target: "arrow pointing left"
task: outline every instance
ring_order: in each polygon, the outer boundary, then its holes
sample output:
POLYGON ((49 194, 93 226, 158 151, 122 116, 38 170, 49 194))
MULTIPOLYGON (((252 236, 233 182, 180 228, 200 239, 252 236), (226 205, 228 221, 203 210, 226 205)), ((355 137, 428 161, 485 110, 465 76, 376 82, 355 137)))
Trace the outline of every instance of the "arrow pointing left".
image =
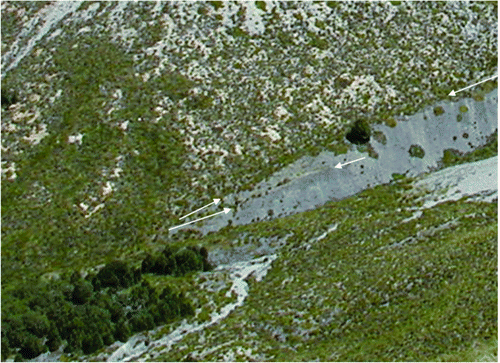
POLYGON ((220 201, 220 199, 213 199, 213 202, 206 205, 205 206, 198 209, 180 218, 180 220, 181 220, 201 210, 213 204, 217 205, 220 201))
POLYGON ((489 78, 471 85, 456 91, 452 90, 449 94, 449 96, 456 96, 456 93, 460 92, 475 86, 490 80, 492 80, 498 77, 498 75, 496 75, 494 76, 489 78))
POLYGON ((224 211, 219 212, 202 218, 197 219, 193 221, 188 222, 184 224, 170 228, 169 227, 169 231, 174 229, 179 228, 183 226, 191 224, 205 219, 213 217, 219 214, 223 213, 227 214, 227 213, 232 210, 229 208, 224 208, 224 211))
POLYGON ((340 169, 342 169, 342 165, 343 166, 362 160, 366 158, 364 157, 358 159, 342 164, 339 162, 335 167, 335 168, 340 169))

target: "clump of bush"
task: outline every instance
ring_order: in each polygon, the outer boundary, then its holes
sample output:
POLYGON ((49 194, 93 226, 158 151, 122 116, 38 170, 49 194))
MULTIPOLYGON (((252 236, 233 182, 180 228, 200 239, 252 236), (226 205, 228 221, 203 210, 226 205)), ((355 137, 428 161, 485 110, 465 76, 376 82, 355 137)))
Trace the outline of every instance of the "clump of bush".
POLYGON ((410 146, 409 153, 411 157, 423 158, 425 156, 425 152, 423 148, 419 145, 418 145, 415 144, 410 146))
POLYGON ((387 138, 385 134, 383 132, 379 131, 375 131, 373 136, 375 140, 383 145, 386 145, 387 143, 387 138))
POLYGON ((16 91, 11 89, 6 90, 2 91, 1 96, 1 105, 2 109, 7 109, 12 105, 18 102, 19 102, 19 100, 18 95, 16 91))
POLYGON ((123 261, 115 260, 117 261, 113 261, 100 270, 93 281, 94 287, 98 289, 107 287, 120 288, 126 288, 137 282, 140 278, 141 271, 136 272, 131 270, 129 266, 123 261))
POLYGON ((433 111, 435 115, 435 116, 439 116, 443 114, 444 112, 445 114, 444 108, 440 106, 436 106, 433 111))
POLYGON ((440 162, 440 166, 448 167, 454 165, 486 159, 494 156, 498 154, 498 132, 488 137, 486 144, 472 151, 467 153, 463 153, 458 150, 454 149, 446 149, 443 153, 443 157, 440 162))
POLYGON ((357 120, 346 135, 346 139, 350 142, 354 144, 359 145, 365 144, 369 142, 371 134, 370 126, 366 121, 362 120, 357 120))
POLYGON ((152 273, 162 275, 171 275, 180 276, 192 271, 208 271, 212 269, 212 267, 208 261, 208 252, 204 246, 200 248, 192 246, 180 249, 178 249, 168 246, 160 253, 155 255, 148 254, 142 263, 142 273, 152 273))
POLYGON ((392 128, 396 127, 397 125, 397 121, 392 117, 388 117, 385 121, 386 125, 392 128))
POLYGON ((95 275, 89 275, 84 279, 76 271, 67 279, 20 287, 11 294, 10 299, 2 300, 2 349, 1 353, 3 361, 15 353, 17 360, 33 359, 47 351, 56 351, 63 343, 65 353, 90 354, 117 340, 126 341, 131 334, 150 329, 181 317, 194 315, 194 309, 189 300, 169 286, 160 291, 151 286, 142 273, 168 274, 178 276, 193 271, 206 271, 212 268, 208 261, 208 252, 206 248, 191 247, 175 248, 168 246, 156 256, 149 255, 143 260, 140 268, 133 268, 124 261, 116 260, 107 264, 95 275), (119 290, 130 289, 125 293, 119 290))

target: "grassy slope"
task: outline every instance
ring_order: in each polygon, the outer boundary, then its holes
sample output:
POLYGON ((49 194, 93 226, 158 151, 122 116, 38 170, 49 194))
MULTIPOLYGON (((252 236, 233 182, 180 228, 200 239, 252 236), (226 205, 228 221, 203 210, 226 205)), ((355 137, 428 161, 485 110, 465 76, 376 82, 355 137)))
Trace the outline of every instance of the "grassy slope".
MULTIPOLYGON (((445 354, 456 352, 455 357, 463 357, 472 352, 460 353, 475 344, 491 344, 497 333, 497 281, 496 272, 497 250, 497 204, 453 202, 440 205, 426 212, 418 219, 402 223, 411 213, 407 210, 413 203, 402 198, 408 185, 405 181, 396 185, 380 186, 337 203, 331 203, 316 210, 277 220, 233 229, 217 235, 225 246, 247 233, 257 240, 262 236, 282 236, 292 233, 278 260, 262 282, 250 284, 250 295, 245 303, 218 326, 208 329, 204 335, 206 340, 203 344, 198 343, 199 334, 186 337, 179 346, 184 346, 156 359, 179 360, 189 358, 203 360, 220 360, 223 354, 238 347, 251 348, 253 354, 263 354, 266 360, 322 360, 361 361, 404 360, 423 361, 447 358, 445 354), (229 346, 209 355, 196 355, 207 347, 233 341, 229 346), (334 223, 339 223, 338 229, 319 241, 313 241, 334 223), (398 248, 384 248, 411 236, 415 237, 413 242, 398 248), (308 251, 303 247, 307 244, 312 245, 308 251), (283 282, 293 276, 293 282, 283 282)), ((215 241, 210 236, 198 242, 211 244, 215 241)), ((236 354, 237 359, 249 359, 243 355, 236 354)))
MULTIPOLYGON (((151 72, 159 65, 155 56, 146 56, 144 61, 135 60, 133 55, 142 54, 144 44, 152 45, 166 35, 157 27, 140 28, 141 19, 147 19, 149 12, 138 7, 128 10, 133 16, 129 23, 139 30, 140 42, 133 43, 128 52, 112 38, 112 32, 96 27, 93 33, 74 35, 76 29, 83 25, 104 24, 106 20, 97 17, 77 26, 70 22, 61 27, 67 34, 39 45, 41 52, 34 52, 2 80, 2 89, 16 88, 20 91, 21 111, 40 111, 40 118, 32 125, 26 119, 14 121, 14 112, 2 110, 2 124, 16 124, 17 131, 7 131, 2 126, 2 161, 16 162, 17 178, 13 181, 2 179, 2 291, 33 280, 48 272, 65 272, 88 268, 118 257, 135 260, 137 256, 158 247, 152 238, 165 224, 174 223, 175 216, 191 210, 191 202, 247 187, 266 176, 271 171, 300 157, 304 153, 315 153, 324 148, 343 150, 340 141, 350 118, 374 116, 372 122, 380 122, 390 115, 381 107, 369 108, 378 102, 360 88, 357 95, 367 103, 354 110, 339 110, 340 124, 331 129, 320 127, 302 130, 298 126, 310 123, 316 111, 300 110, 313 100, 313 95, 330 87, 329 81, 350 70, 341 63, 336 70, 325 66, 331 60, 319 60, 314 54, 325 45, 316 34, 308 33, 299 47, 283 32, 279 32, 277 44, 265 34, 254 53, 264 49, 272 59, 245 64, 242 72, 255 82, 240 89, 234 86, 242 74, 236 72, 242 59, 250 58, 250 51, 234 56, 245 50, 256 40, 244 32, 234 30, 234 43, 229 36, 220 48, 216 48, 206 67, 213 70, 211 85, 187 77, 187 62, 199 56, 184 48, 189 55, 169 54, 170 61, 180 69, 145 81, 143 75, 151 72), (197 170, 192 166, 200 160, 185 143, 186 115, 193 116, 197 124, 206 119, 209 130, 207 140, 220 137, 220 125, 212 126, 220 119, 231 122, 249 118, 247 125, 237 125, 243 132, 241 143, 251 150, 243 158, 233 153, 224 161, 227 168, 213 167, 218 156, 210 153, 202 159, 204 167, 197 170), (271 115, 278 105, 288 105, 281 91, 285 85, 297 88, 290 109, 296 116, 287 122, 294 153, 284 153, 291 145, 276 145, 252 132, 249 126, 258 125, 260 117, 271 115), (101 191, 106 179, 101 171, 111 174, 121 155, 123 160, 121 177, 115 180, 115 191, 106 197, 101 191), (46 122, 49 135, 34 146, 22 140, 41 121, 46 122), (269 104, 258 100, 261 85, 258 75, 269 76, 275 88, 266 91, 278 101, 269 104), (297 73, 304 84, 286 84, 284 77, 274 74, 277 64, 283 74, 297 73), (102 202, 107 205, 89 219, 77 205, 83 202, 94 208, 102 202), (230 107, 214 103, 218 91, 225 91, 233 101, 230 107), (67 144, 68 135, 84 134, 82 146, 67 144), (299 66, 285 66, 290 50, 300 59, 299 66), (163 106, 169 113, 162 114, 151 105, 161 105, 166 96, 175 103, 163 106), (314 77, 302 73, 304 63, 311 65, 316 72, 314 77), (117 127, 125 120, 132 121, 126 133, 117 127), (201 87, 202 94, 193 97, 189 91, 201 87), (202 180, 201 185, 193 188, 191 180, 202 180), (117 89, 122 90, 123 98, 113 96, 117 89), (62 95, 53 102, 49 102, 62 89, 62 95), (37 101, 29 97, 39 94, 42 98, 37 101), (321 80, 320 88, 314 85, 316 78, 321 80), (292 49, 303 49, 296 55, 292 49)), ((428 63, 424 73, 432 79, 420 88, 424 90, 414 95, 412 82, 422 79, 421 71, 409 69, 377 79, 378 83, 396 88, 402 95, 393 105, 392 114, 411 113, 444 95, 444 88, 432 74, 443 66, 428 63), (402 75, 413 74, 414 78, 408 79, 402 75)), ((295 232, 294 243, 299 245, 322 228, 318 223, 308 219, 310 214, 322 220, 322 215, 307 213, 266 224, 241 227, 255 235, 284 234, 292 227, 295 232)), ((496 63, 496 57, 469 57, 470 49, 453 37, 433 44, 437 49, 450 49, 449 59, 464 61, 461 66, 472 70, 468 77, 483 78, 496 63), (447 48, 447 42, 461 45, 457 48, 447 48)), ((377 45, 379 38, 365 30, 374 26, 367 17, 357 24, 358 34, 342 48, 345 57, 368 44, 377 45)), ((391 30, 385 39, 395 39, 382 44, 403 58, 415 50, 397 48, 399 31, 391 30)), ((201 240, 209 246, 221 240, 231 240, 238 229, 228 229, 201 240)), ((2 34, 15 33, 17 20, 2 14, 2 34)), ((201 5, 199 13, 209 27, 219 23, 219 18, 201 5)), ((466 86, 466 79, 459 74, 450 78, 445 89, 466 86)), ((432 18, 444 5, 429 4, 421 13, 432 18)), ((398 216, 386 212, 377 224, 392 225, 398 216)), ((359 204, 349 215, 351 219, 365 215, 364 204, 359 204)), ((174 238, 184 243, 200 243, 181 233, 174 238)), ((268 14, 270 27, 281 23, 268 14)), ((375 54, 373 61, 380 66, 394 63, 384 60, 379 65, 375 54)), ((491 231, 484 230, 484 241, 491 239, 491 231)), ((362 232, 372 222, 363 219, 362 232)), ((282 354, 275 348, 267 348, 271 354, 282 354)), ((299 29, 301 21, 297 13, 295 29, 299 29)), ((176 8, 165 8, 166 13, 175 14, 176 8)), ((270 293, 269 287, 259 285, 258 289, 270 293)), ((307 260, 295 258, 295 264, 300 265, 307 260)), ((356 69, 357 55, 349 65, 356 69)), ((473 12, 484 12, 482 3, 473 12)), ((398 239, 411 232, 399 231, 398 239)), ((410 8, 402 17, 412 17, 410 8)), ((387 193, 388 203, 396 203, 387 193)), ((301 279, 313 281, 312 277, 305 276, 301 279)), ((435 61, 436 50, 429 58, 435 61)), ((360 75, 371 73, 366 68, 360 75)), ((345 13, 344 19, 355 15, 345 13)))

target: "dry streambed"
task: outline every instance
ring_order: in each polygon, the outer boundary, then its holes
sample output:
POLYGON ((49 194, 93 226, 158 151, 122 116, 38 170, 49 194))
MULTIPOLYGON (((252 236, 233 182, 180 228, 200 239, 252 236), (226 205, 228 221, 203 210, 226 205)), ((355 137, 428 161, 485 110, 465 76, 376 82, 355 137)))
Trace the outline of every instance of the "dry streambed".
POLYGON ((378 158, 369 157, 368 152, 361 152, 354 145, 348 153, 340 155, 325 151, 316 157, 305 157, 277 172, 261 183, 253 190, 227 196, 222 200, 224 207, 233 207, 230 217, 209 219, 200 227, 194 227, 205 233, 218 230, 227 225, 230 219, 233 224, 241 225, 293 214, 313 209, 329 201, 342 199, 360 192, 365 189, 392 181, 394 174, 403 174, 407 176, 416 176, 436 169, 446 149, 452 149, 462 152, 469 152, 486 143, 489 136, 497 130, 498 110, 498 91, 494 90, 485 96, 484 100, 463 99, 456 101, 443 101, 399 122, 394 128, 383 125, 374 125, 373 130, 377 137, 372 136, 370 143, 378 158), (425 153, 422 158, 409 155, 412 145, 420 147, 425 153), (367 159, 344 167, 340 170, 333 167, 339 162, 348 162, 363 157, 367 159), (443 113, 436 115, 436 107, 442 107, 443 113))
MULTIPOLYGON (((135 336, 126 343, 116 343, 109 351, 115 349, 114 353, 102 355, 98 358, 110 361, 139 361, 152 359, 171 350, 173 345, 180 342, 187 334, 200 333, 200 340, 204 337, 203 329, 218 324, 234 310, 242 306, 249 293, 247 280, 252 276, 257 282, 263 278, 276 258, 280 246, 286 242, 286 237, 280 240, 261 241, 259 249, 243 246, 230 250, 213 250, 212 262, 219 266, 215 271, 204 274, 204 281, 199 287, 210 292, 218 291, 230 285, 225 295, 232 301, 220 307, 215 306, 208 321, 198 323, 195 318, 190 321, 185 320, 171 332, 157 339, 149 339, 159 330, 135 336), (222 272, 226 273, 227 280, 221 284, 212 284, 211 277, 222 272), (253 256, 271 253, 257 258, 253 256)), ((498 197, 497 170, 498 157, 487 159, 472 163, 459 165, 419 177, 414 183, 414 187, 409 193, 417 193, 422 196, 417 201, 423 201, 423 206, 414 208, 415 214, 402 223, 419 217, 424 209, 431 208, 438 203, 468 197, 468 200, 494 202, 498 197)), ((488 133, 486 125, 492 125, 488 121, 495 113, 485 113, 483 107, 483 112, 475 115, 469 122, 472 127, 467 128, 475 141, 484 140, 481 136, 488 133), (482 120, 483 129, 474 128, 474 122, 478 125, 478 120, 482 120)), ((227 345, 232 345, 231 340, 216 348, 190 351, 190 357, 196 357, 203 360, 204 356, 212 354, 214 349, 223 349, 227 345)), ((424 159, 414 163, 415 168, 411 172, 406 170, 407 174, 414 175, 422 172, 422 168, 429 168, 424 159)), ((324 238, 327 234, 336 230, 339 225, 335 224, 326 233, 316 238, 316 242, 324 238)), ((429 154, 437 157, 439 148, 428 147, 429 154)), ((242 350, 239 354, 253 359, 251 350, 246 353, 242 350)), ((388 133, 390 139, 405 140, 405 134, 398 138, 388 133)), ((465 149, 464 143, 459 143, 458 149, 465 149)), ((421 143, 428 146, 425 140, 421 138, 421 143)), ((308 180, 300 177, 296 182, 302 180, 308 180)), ((303 248, 308 249, 308 245, 304 244, 303 248)), ((444 149, 449 145, 444 142, 444 149)))
POLYGON ((134 336, 125 343, 116 342, 109 350, 115 350, 110 354, 101 354, 97 359, 111 361, 140 361, 153 359, 159 355, 168 352, 172 346, 180 341, 187 335, 192 333, 199 332, 208 327, 217 324, 225 318, 235 309, 243 305, 244 301, 248 295, 248 285, 245 280, 252 276, 256 281, 260 281, 264 277, 273 262, 277 257, 276 253, 247 261, 241 261, 232 263, 228 265, 219 265, 211 274, 223 271, 228 272, 231 283, 231 287, 226 293, 226 297, 230 298, 233 297, 233 301, 225 305, 218 310, 212 312, 208 321, 201 323, 196 321, 189 322, 185 320, 176 328, 168 334, 156 340, 147 337, 154 335, 155 331, 144 334, 139 334, 134 336))

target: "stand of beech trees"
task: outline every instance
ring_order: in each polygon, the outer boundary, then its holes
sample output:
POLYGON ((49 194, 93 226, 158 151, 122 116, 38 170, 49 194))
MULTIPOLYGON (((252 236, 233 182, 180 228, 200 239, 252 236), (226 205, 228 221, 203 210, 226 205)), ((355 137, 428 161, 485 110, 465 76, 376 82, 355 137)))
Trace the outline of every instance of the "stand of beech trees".
POLYGON ((77 272, 73 273, 69 279, 27 286, 8 293, 9 297, 2 306, 1 355, 3 361, 15 353, 15 360, 32 359, 47 351, 55 351, 63 344, 65 353, 89 354, 116 341, 126 341, 132 334, 153 328, 176 319, 195 314, 191 304, 181 293, 176 294, 169 285, 160 291, 154 288, 142 277, 143 273, 180 276, 191 271, 206 271, 211 269, 206 248, 191 247, 179 249, 167 247, 163 252, 154 256, 148 255, 142 262, 142 266, 136 269, 132 268, 122 261, 114 261, 108 264, 95 275, 89 275, 83 280, 77 272))

